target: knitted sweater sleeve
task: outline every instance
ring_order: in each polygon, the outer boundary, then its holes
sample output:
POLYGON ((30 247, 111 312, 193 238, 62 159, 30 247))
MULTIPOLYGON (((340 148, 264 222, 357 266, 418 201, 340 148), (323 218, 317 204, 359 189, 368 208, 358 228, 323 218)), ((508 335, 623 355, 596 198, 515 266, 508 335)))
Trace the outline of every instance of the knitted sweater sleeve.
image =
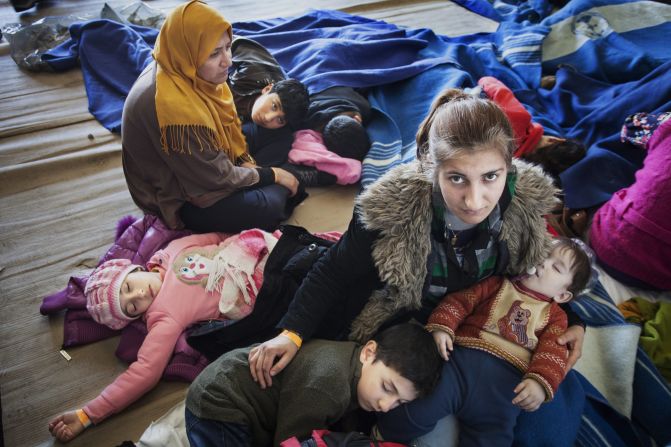
POLYGON ((564 377, 568 356, 568 348, 557 343, 557 338, 565 332, 567 327, 567 319, 566 315, 559 307, 556 303, 553 303, 550 313, 550 317, 548 323, 545 327, 538 335, 538 344, 533 354, 527 371, 523 378, 532 378, 541 384, 545 390, 546 394, 546 402, 552 400, 557 389, 564 377))
POLYGON ((446 295, 432 313, 426 326, 428 330, 442 330, 448 332, 454 340, 456 331, 464 319, 474 312, 479 303, 487 299, 500 288, 503 280, 502 277, 490 277, 467 289, 446 295))
POLYGON ((138 353, 137 360, 130 365, 128 369, 119 376, 101 392, 99 396, 87 403, 83 409, 95 424, 99 423, 111 415, 122 410, 153 388, 158 382, 170 359, 172 353, 183 328, 175 321, 166 315, 158 317, 153 324, 148 323, 148 333, 138 353))

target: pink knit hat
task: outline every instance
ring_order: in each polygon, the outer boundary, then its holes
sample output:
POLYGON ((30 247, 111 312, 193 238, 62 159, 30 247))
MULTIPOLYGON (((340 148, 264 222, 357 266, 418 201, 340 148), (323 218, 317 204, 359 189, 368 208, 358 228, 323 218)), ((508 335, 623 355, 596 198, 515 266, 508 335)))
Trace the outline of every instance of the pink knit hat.
POLYGON ((94 270, 87 281, 85 292, 87 303, 87 309, 95 321, 116 330, 121 329, 140 316, 129 317, 122 311, 120 303, 120 288, 127 275, 133 271, 141 268, 141 266, 133 264, 128 259, 115 259, 104 262, 94 270))

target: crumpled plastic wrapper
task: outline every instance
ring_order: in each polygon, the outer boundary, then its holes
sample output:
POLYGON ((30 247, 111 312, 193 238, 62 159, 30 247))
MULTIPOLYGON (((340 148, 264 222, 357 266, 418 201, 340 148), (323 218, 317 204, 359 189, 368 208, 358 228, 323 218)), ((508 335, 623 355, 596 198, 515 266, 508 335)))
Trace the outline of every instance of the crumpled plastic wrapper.
POLYGON ((150 7, 140 1, 138 1, 125 6, 117 11, 109 5, 105 3, 101 12, 100 17, 104 19, 114 20, 122 23, 126 23, 159 29, 165 19, 165 13, 150 7))
POLYGON ((49 65, 41 60, 42 54, 70 38, 69 28, 71 24, 85 19, 72 16, 49 16, 41 19, 28 26, 17 23, 10 23, 2 26, 2 33, 9 43, 11 57, 19 67, 32 71, 51 71, 49 65))
MULTIPOLYGON (((40 58, 44 53, 66 41, 70 38, 69 28, 71 24, 80 21, 92 20, 89 18, 71 16, 48 16, 28 25, 17 23, 9 23, 4 25, 1 30, 3 36, 9 43, 11 57, 19 67, 31 71, 52 71, 49 65, 40 58)), ((165 19, 165 13, 152 8, 140 1, 136 1, 117 10, 106 3, 100 14, 100 18, 112 20, 127 24, 131 24, 159 29, 165 19)))

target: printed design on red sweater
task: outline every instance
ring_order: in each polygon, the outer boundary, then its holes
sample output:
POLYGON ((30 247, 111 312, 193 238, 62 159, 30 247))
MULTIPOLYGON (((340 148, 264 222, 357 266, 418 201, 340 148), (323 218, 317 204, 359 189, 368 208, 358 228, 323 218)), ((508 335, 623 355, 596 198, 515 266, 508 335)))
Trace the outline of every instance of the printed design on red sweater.
POLYGON ((498 326, 499 332, 503 337, 529 349, 534 349, 533 343, 530 343, 527 334, 527 328, 529 323, 529 319, 531 315, 531 311, 522 307, 522 300, 515 300, 506 315, 498 320, 498 326))

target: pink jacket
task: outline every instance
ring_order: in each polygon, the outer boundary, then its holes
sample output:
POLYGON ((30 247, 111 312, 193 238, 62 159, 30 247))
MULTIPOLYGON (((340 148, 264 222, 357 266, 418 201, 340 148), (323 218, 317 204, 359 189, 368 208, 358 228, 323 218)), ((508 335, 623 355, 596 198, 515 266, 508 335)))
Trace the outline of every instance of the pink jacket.
POLYGON ((663 290, 671 290, 671 119, 656 129, 648 143, 647 148, 648 153, 643 166, 635 175, 635 182, 628 187, 617 191, 596 213, 590 228, 590 243, 600 261, 609 267, 646 283, 655 288, 663 290))
POLYGON ((360 180, 362 165, 360 161, 354 159, 344 158, 328 150, 324 144, 321 133, 311 130, 301 130, 295 133, 293 144, 288 156, 290 162, 296 164, 312 166, 321 171, 329 173, 337 177, 337 183, 343 185, 356 183, 360 180))
POLYGON ((239 319, 250 313, 263 278, 263 269, 269 253, 277 241, 277 236, 258 230, 248 230, 230 237, 222 233, 211 233, 187 236, 173 241, 163 250, 156 252, 147 264, 147 269, 157 269, 163 275, 163 283, 153 302, 145 314, 148 333, 135 361, 94 399, 87 403, 83 410, 97 424, 112 414, 122 410, 156 385, 170 359, 180 335, 188 326, 199 321, 224 318, 239 319))

